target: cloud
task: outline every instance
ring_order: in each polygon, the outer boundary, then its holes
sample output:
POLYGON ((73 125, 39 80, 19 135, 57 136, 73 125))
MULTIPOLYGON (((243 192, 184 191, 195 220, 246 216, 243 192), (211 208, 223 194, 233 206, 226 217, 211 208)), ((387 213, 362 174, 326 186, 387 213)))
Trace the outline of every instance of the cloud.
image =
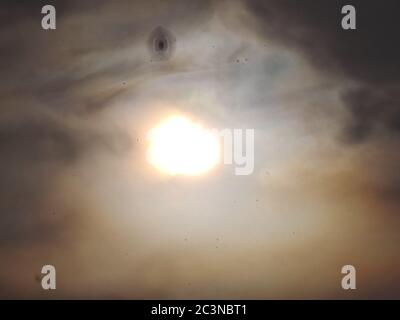
POLYGON ((398 133, 400 118, 400 98, 398 94, 400 86, 400 60, 400 45, 397 40, 399 27, 398 13, 400 9, 399 1, 390 0, 382 2, 374 1, 361 1, 357 0, 350 2, 357 9, 357 29, 346 31, 341 28, 341 8, 348 3, 344 1, 318 1, 306 0, 299 2, 288 0, 277 1, 273 0, 266 1, 248 0, 247 6, 257 20, 258 33, 261 38, 273 40, 285 46, 293 48, 305 56, 311 64, 321 72, 343 84, 342 102, 347 106, 350 115, 349 120, 345 127, 345 141, 352 143, 360 143, 367 140, 374 133, 377 126, 383 126, 389 134, 398 133))
MULTIPOLYGON (((48 244, 56 247, 68 239, 74 243, 74 234, 87 223, 88 211, 96 211, 95 205, 86 205, 91 201, 80 195, 79 177, 75 178, 78 191, 68 185, 71 175, 89 155, 98 159, 105 154, 118 157, 131 151, 136 140, 128 131, 104 117, 104 112, 111 110, 128 96, 134 95, 142 83, 159 75, 185 70, 177 63, 172 62, 166 66, 151 66, 146 40, 156 25, 174 25, 176 30, 185 33, 189 20, 192 28, 198 24, 209 14, 212 4, 208 1, 176 1, 167 3, 163 1, 118 1, 114 4, 107 1, 51 1, 57 11, 57 30, 44 32, 41 27, 41 9, 48 1, 3 1, 0 13, 0 43, 1 53, 0 68, 1 72, 0 85, 1 108, 0 113, 0 191, 2 199, 0 203, 0 260, 7 260, 7 266, 16 262, 11 252, 19 253, 48 244)), ((0 276, 13 282, 16 278, 7 278, 5 266, 0 271, 0 276)), ((27 269, 32 266, 32 261, 25 260, 27 269)))
POLYGON ((55 294, 59 297, 195 297, 247 297, 343 297, 331 288, 337 288, 337 267, 351 256, 342 250, 354 238, 359 239, 349 247, 356 251, 360 264, 378 268, 378 272, 362 271, 372 276, 387 268, 386 262, 373 256, 374 252, 382 252, 396 261, 397 246, 386 247, 386 240, 396 234, 397 216, 391 214, 388 228, 386 210, 398 213, 398 153, 390 142, 390 134, 398 132, 398 48, 396 44, 395 2, 387 1, 385 5, 354 0, 358 14, 358 30, 347 32, 340 29, 340 4, 334 1, 254 0, 232 2, 179 0, 173 1, 52 1, 57 9, 57 30, 46 32, 40 26, 42 1, 5 1, 8 10, 0 13, 1 78, 0 143, 0 261, 0 280, 8 290, 0 290, 1 297, 46 297, 35 279, 43 263, 55 263, 61 288, 55 294), (185 112, 208 123, 224 126, 253 126, 257 128, 257 168, 254 176, 238 179, 226 168, 215 174, 191 181, 155 175, 143 162, 144 147, 133 133, 141 133, 159 117, 172 110, 185 112), (177 38, 176 50, 168 61, 153 63, 147 47, 148 35, 160 24, 177 38), (336 145, 331 123, 344 127, 341 142, 336 145), (348 115, 343 124, 337 100, 337 91, 348 115), (310 272, 317 267, 323 271, 316 273, 312 284, 308 283, 310 272), (249 272, 247 265, 237 261, 249 261, 255 272, 249 272), (380 239, 370 235, 371 225, 380 239), (307 57, 308 66, 298 56, 307 57), (247 25, 249 16, 255 24, 247 25))

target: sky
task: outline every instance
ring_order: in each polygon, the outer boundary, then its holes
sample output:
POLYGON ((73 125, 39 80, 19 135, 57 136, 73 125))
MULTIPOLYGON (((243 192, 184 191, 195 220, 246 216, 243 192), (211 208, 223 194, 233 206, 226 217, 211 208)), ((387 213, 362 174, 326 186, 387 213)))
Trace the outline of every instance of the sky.
POLYGON ((400 112, 400 45, 398 39, 400 5, 398 1, 231 0, 112 1, 51 1, 57 11, 57 30, 43 30, 41 8, 50 1, 4 1, 0 9, 0 298, 81 299, 400 299, 400 112), (146 162, 146 132, 166 117, 178 112, 210 128, 251 128, 255 130, 255 163, 253 175, 236 176, 232 166, 221 165, 207 174, 195 177, 164 175, 146 162), (168 59, 156 59, 147 46, 153 31, 161 25, 176 41, 168 59), (40 269, 48 263, 57 269, 57 290, 44 291, 40 284, 40 269), (349 264, 357 269, 357 290, 341 289, 341 267, 349 264), (357 30, 343 30, 341 8, 348 2, 356 7, 357 30))

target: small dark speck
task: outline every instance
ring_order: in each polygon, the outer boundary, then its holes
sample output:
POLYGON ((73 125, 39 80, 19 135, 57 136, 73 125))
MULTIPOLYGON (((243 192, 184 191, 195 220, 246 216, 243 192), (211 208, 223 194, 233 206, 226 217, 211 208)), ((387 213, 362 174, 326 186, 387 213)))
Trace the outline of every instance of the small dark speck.
POLYGON ((257 202, 260 200, 256 199, 256 203, 257 202))
POLYGON ((237 59, 236 62, 239 63, 239 59, 237 59))
POLYGON ((187 241, 189 239, 185 238, 184 241, 187 241))

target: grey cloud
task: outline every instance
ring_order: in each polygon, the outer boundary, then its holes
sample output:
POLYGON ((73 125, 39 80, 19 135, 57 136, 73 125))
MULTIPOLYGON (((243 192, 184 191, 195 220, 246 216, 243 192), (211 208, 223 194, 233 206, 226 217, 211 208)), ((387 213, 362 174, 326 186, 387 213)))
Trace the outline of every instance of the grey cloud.
MULTIPOLYGON (((375 222, 383 208, 364 210, 365 198, 382 198, 397 211, 399 178, 394 174, 398 161, 384 154, 376 159, 373 146, 367 150, 368 158, 380 170, 371 169, 364 156, 350 158, 356 144, 367 140, 380 125, 391 133, 398 132, 398 48, 394 43, 396 3, 388 0, 385 13, 382 4, 357 1, 359 29, 354 33, 345 33, 339 29, 340 13, 338 1, 295 0, 243 1, 257 22, 259 39, 280 44, 305 56, 327 79, 327 85, 314 78, 306 89, 299 85, 288 96, 279 79, 280 71, 287 70, 289 79, 294 68, 279 51, 276 56, 265 60, 261 46, 256 46, 258 60, 236 63, 236 56, 244 55, 253 43, 253 34, 241 46, 229 39, 217 38, 228 34, 226 27, 237 36, 244 27, 240 12, 233 11, 233 25, 223 25, 214 11, 220 9, 216 1, 87 1, 53 1, 59 18, 56 32, 46 32, 40 29, 40 8, 46 1, 3 1, 0 10, 0 100, 0 260, 5 261, 0 270, 0 280, 11 289, 0 288, 0 297, 41 297, 33 277, 43 261, 56 261, 65 285, 57 294, 61 297, 200 297, 206 297, 215 284, 219 298, 225 294, 256 297, 275 296, 270 281, 290 295, 318 296, 317 291, 307 291, 300 285, 317 263, 325 266, 327 255, 315 256, 315 251, 327 252, 326 238, 340 257, 344 240, 337 242, 343 225, 351 238, 365 220, 375 222), (144 107, 146 115, 159 111, 152 103, 165 102, 182 102, 182 110, 226 121, 230 116, 242 125, 249 110, 252 122, 266 129, 259 155, 265 154, 271 174, 240 179, 216 175, 197 182, 147 175, 136 155, 118 158, 124 152, 137 146, 130 135, 112 124, 129 113, 118 114, 120 104, 127 104, 137 124, 143 120, 135 108, 144 107), (364 163, 357 172, 343 171, 335 161, 336 149, 328 156, 318 159, 324 151, 326 140, 318 140, 315 153, 309 151, 308 137, 301 137, 293 126, 310 120, 296 117, 328 98, 331 82, 341 84, 343 101, 350 115, 344 133, 346 160, 356 159, 364 163), (146 46, 149 33, 158 25, 164 26, 176 36, 178 57, 161 64, 152 64, 146 46), (213 233, 226 235, 222 248, 206 247, 213 233), (354 212, 354 200, 361 219, 347 220, 347 210, 354 212), (289 229, 296 226, 306 241, 302 245, 289 229), (255 272, 236 262, 244 259, 257 267, 255 272), (295 165, 313 167, 302 176, 295 165), (254 108, 250 105, 271 106, 270 113, 254 108), (364 179, 369 169, 376 177, 367 184, 364 179), (281 89, 287 100, 272 98, 281 89), (19 269, 10 277, 4 266, 19 269), (270 236, 276 234, 279 244, 274 248, 270 236), (218 100, 208 103, 214 89, 218 100), (271 277, 268 262, 276 267, 271 277), (334 170, 332 176, 324 174, 326 168, 334 170), (293 106, 297 113, 288 114, 287 109, 293 106), (265 89, 265 80, 270 80, 269 91, 265 89), (300 282, 290 283, 297 274, 300 282), (294 175, 287 169, 293 163, 294 175), (372 21, 381 24, 372 29, 372 21), (337 215, 345 217, 335 223, 337 215), (274 255, 282 259, 271 262, 274 255), (380 37, 384 30, 389 37, 380 37), (110 162, 108 155, 117 155, 110 162), (181 38, 186 42, 179 48, 181 38)), ((374 243, 380 253, 385 238, 374 243)), ((380 143, 378 151, 384 153, 389 147, 380 143)), ((315 112, 316 122, 325 116, 315 112)), ((334 269, 332 284, 336 287, 336 273, 334 269)), ((130 124, 128 130, 141 131, 130 124)))
POLYGON ((398 124, 400 120, 400 100, 396 91, 400 91, 400 45, 398 41, 399 20, 397 15, 400 10, 400 5, 398 1, 363 1, 355 0, 350 3, 356 7, 357 13, 357 30, 351 31, 346 31, 341 28, 341 8, 348 2, 344 1, 317 1, 307 0, 301 1, 283 0, 277 1, 273 0, 265 1, 250 0, 246 2, 253 15, 257 18, 260 36, 274 40, 286 46, 294 48, 300 52, 320 71, 342 82, 345 87, 343 91, 343 101, 346 105, 351 116, 345 130, 346 141, 359 143, 365 141, 374 131, 375 127, 381 124, 391 133, 398 132, 398 124), (345 84, 350 82, 351 86, 345 84))
POLYGON ((2 247, 22 243, 30 243, 56 237, 61 224, 52 222, 48 215, 53 209, 43 205, 52 198, 51 191, 63 176, 64 171, 76 165, 88 154, 106 152, 117 155, 133 147, 130 135, 115 128, 96 124, 98 113, 113 106, 127 93, 132 94, 142 82, 162 74, 175 72, 180 66, 171 62, 168 66, 153 66, 150 73, 144 66, 149 65, 150 55, 143 57, 141 51, 147 53, 146 41, 151 30, 159 24, 174 24, 177 29, 184 30, 188 21, 194 26, 202 21, 212 9, 212 1, 175 1, 167 3, 163 1, 152 1, 144 3, 139 1, 75 1, 51 1, 57 11, 57 28, 54 32, 41 30, 41 9, 48 1, 2 1, 0 8, 0 69, 1 73, 0 86, 1 107, 0 114, 0 190, 2 194, 0 231, 2 247))

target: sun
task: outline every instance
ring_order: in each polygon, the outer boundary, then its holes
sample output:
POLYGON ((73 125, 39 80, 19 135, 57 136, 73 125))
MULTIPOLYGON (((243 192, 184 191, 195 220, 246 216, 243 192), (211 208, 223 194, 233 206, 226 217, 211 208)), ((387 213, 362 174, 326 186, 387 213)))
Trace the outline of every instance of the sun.
POLYGON ((187 175, 192 176, 204 174, 209 171, 219 163, 221 146, 219 138, 212 131, 204 129, 202 126, 183 116, 177 115, 169 117, 150 130, 147 137, 149 144, 147 152, 147 161, 161 172, 171 175, 187 175))

